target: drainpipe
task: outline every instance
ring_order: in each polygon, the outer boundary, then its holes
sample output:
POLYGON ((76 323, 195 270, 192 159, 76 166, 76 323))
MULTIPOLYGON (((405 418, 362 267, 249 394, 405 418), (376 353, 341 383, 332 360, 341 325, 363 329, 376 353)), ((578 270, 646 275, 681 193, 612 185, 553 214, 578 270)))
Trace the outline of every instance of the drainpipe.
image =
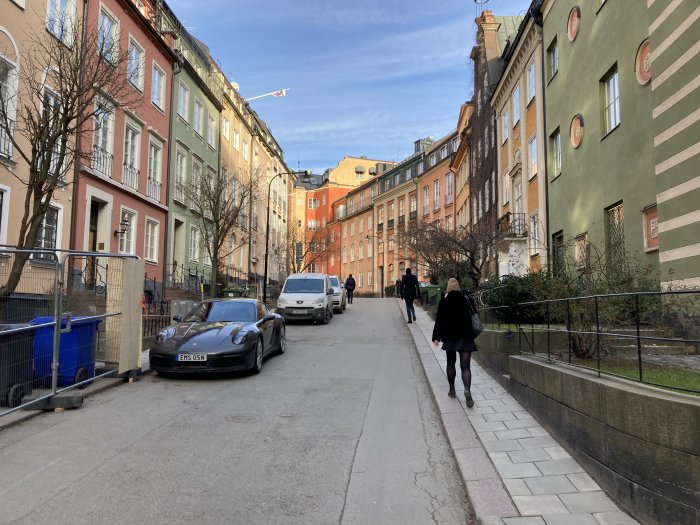
MULTIPOLYGON (((172 183, 171 176, 172 172, 171 168, 172 160, 171 151, 174 147, 177 159, 177 153, 176 146, 174 142, 174 122, 176 117, 174 114, 174 97, 176 80, 176 76, 181 72, 182 68, 178 62, 173 62, 173 71, 171 83, 170 104, 169 127, 169 136, 170 144, 167 168, 166 201, 169 210, 166 214, 167 219, 165 222, 164 235, 166 240, 165 249, 165 263, 163 269, 163 293, 162 300, 165 300, 165 295, 167 274, 167 270, 169 263, 167 257, 167 253, 168 245, 170 240, 168 236, 170 229, 170 186, 172 183)), ((174 240, 173 238, 171 257, 174 261, 174 240)))
MULTIPOLYGON (((545 93, 546 79, 545 72, 546 68, 545 63, 545 51, 544 42, 542 38, 541 45, 541 66, 542 98, 541 103, 542 109, 544 130, 543 145, 544 158, 545 196, 545 241, 547 248, 547 271, 551 274, 553 253, 550 250, 554 248, 550 244, 551 235, 550 228, 549 193, 548 158, 547 153, 548 143, 546 114, 545 93)), ((543 38, 543 17, 541 9, 542 1, 538 1, 531 6, 530 13, 534 22, 542 31, 543 38)))

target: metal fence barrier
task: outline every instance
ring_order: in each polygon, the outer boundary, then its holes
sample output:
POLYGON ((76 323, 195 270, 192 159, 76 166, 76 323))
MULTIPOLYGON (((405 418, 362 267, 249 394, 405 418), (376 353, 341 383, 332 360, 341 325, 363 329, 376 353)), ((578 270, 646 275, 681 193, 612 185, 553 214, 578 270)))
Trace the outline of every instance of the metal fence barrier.
POLYGON ((0 251, 0 416, 25 408, 48 407, 47 401, 66 391, 87 386, 102 377, 115 376, 118 368, 124 327, 121 321, 123 303, 124 260, 137 258, 128 255, 52 250, 24 250, 2 247, 0 251))
POLYGON ((482 306, 480 313, 487 330, 507 332, 516 337, 519 351, 554 362, 561 362, 613 376, 636 380, 643 383, 690 393, 700 393, 700 290, 682 290, 681 291, 604 294, 503 305, 482 306))

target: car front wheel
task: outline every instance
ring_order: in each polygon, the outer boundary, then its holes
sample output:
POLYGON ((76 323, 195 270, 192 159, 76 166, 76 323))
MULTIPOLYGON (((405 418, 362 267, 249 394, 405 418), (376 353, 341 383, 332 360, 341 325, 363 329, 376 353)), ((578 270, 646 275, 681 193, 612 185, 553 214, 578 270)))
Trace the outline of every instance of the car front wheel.
POLYGON ((328 324, 330 320, 331 316, 330 311, 332 309, 326 308, 324 314, 323 321, 322 319, 323 324, 328 324))
POLYGON ((281 355, 285 352, 286 348, 286 329, 284 325, 282 325, 280 329, 279 338, 279 344, 278 351, 281 355))

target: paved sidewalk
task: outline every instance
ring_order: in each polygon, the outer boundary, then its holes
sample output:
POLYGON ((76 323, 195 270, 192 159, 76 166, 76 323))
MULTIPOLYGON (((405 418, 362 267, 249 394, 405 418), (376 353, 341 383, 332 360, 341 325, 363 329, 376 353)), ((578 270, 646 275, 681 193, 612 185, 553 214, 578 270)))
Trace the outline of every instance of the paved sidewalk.
MULTIPOLYGON (((583 469, 513 397, 473 360, 471 361, 473 408, 466 408, 459 370, 456 383, 457 399, 449 398, 444 352, 431 343, 433 321, 423 309, 416 308, 417 322, 408 325, 431 387, 478 523, 484 525, 628 525, 639 524, 620 509, 583 469)), ((406 319, 404 301, 398 301, 399 308, 406 319)))

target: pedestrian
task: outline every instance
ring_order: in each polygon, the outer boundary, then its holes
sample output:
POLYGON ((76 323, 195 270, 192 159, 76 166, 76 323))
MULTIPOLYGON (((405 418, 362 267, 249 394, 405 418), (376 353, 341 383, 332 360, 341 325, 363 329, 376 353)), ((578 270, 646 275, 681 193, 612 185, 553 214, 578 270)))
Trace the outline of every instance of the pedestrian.
POLYGON ((400 276, 399 278, 398 276, 395 282, 395 294, 397 298, 400 298, 402 294, 401 291, 402 285, 400 276))
POLYGON ((468 300, 461 292, 459 282, 452 277, 448 282, 446 295, 439 303, 432 336, 432 340, 436 347, 442 342, 442 349, 446 352, 447 368, 447 376, 449 384, 449 397, 456 397, 455 389, 456 367, 456 354, 459 353, 462 379, 464 386, 466 406, 470 408, 475 405, 470 391, 471 379, 470 361, 472 352, 478 350, 474 341, 475 335, 470 319, 471 311, 468 300))
POLYGON ((401 297, 405 300, 408 319, 408 324, 409 324, 416 320, 415 308, 413 303, 416 298, 420 296, 419 284, 416 276, 412 274, 411 268, 406 268, 405 273, 401 280, 401 297))
POLYGON ((353 304, 353 296, 354 290, 356 286, 355 280, 350 273, 345 282, 345 287, 347 294, 347 300, 348 304, 353 304))

